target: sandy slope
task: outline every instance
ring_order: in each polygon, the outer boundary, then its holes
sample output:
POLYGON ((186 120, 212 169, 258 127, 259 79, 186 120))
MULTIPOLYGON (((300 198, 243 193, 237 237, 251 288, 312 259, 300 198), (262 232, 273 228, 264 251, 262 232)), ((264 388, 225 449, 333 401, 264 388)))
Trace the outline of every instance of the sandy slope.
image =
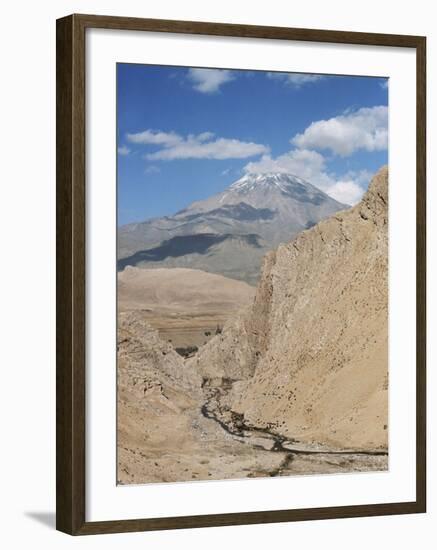
POLYGON ((142 269, 128 266, 118 274, 118 311, 137 311, 137 316, 157 330, 164 341, 172 343, 174 348, 181 350, 188 350, 200 347, 210 340, 235 312, 251 303, 256 289, 243 282, 198 270, 179 268, 142 269))
POLYGON ((205 313, 234 311, 247 304, 254 295, 255 289, 246 283, 215 274, 205 272, 200 270, 181 268, 172 268, 144 269, 128 266, 118 274, 118 302, 120 310, 151 309, 163 311, 190 313, 205 313))

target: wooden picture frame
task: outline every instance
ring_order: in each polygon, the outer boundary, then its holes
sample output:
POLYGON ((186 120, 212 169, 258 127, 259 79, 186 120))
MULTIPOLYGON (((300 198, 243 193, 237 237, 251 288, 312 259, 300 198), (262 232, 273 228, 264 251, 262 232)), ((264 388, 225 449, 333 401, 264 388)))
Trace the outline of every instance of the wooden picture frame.
POLYGON ((426 53, 426 38, 418 36, 411 36, 257 26, 86 15, 71 15, 57 21, 57 200, 57 421, 57 529, 72 535, 77 535, 264 523, 415 513, 426 512, 426 304, 426 53), (417 177, 416 182, 417 204, 417 323, 416 392, 417 406, 416 429, 416 499, 410 502, 206 515, 91 522, 86 522, 85 445, 86 411, 85 394, 85 259, 86 255, 85 212, 86 201, 85 182, 85 33, 88 28, 111 29, 266 39, 381 46, 413 49, 416 53, 417 73, 417 177))

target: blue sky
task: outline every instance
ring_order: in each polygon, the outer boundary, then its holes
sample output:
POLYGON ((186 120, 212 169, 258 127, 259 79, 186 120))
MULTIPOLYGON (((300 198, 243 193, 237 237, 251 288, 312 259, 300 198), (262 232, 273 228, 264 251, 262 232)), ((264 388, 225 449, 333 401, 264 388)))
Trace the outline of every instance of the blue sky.
POLYGON ((333 76, 174 67, 126 64, 117 64, 118 221, 119 225, 174 213, 192 202, 221 191, 247 172, 289 172, 304 178, 338 200, 350 204, 356 203, 366 188, 372 174, 387 161, 388 81, 382 78, 333 76))

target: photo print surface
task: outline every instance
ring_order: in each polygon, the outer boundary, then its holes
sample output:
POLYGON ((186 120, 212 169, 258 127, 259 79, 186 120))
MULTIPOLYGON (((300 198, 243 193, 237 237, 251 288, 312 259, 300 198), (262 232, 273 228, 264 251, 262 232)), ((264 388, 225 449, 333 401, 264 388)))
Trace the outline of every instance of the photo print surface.
POLYGON ((134 484, 377 471, 388 469, 388 80, 383 78, 128 64, 118 63, 117 76, 117 483, 134 484))

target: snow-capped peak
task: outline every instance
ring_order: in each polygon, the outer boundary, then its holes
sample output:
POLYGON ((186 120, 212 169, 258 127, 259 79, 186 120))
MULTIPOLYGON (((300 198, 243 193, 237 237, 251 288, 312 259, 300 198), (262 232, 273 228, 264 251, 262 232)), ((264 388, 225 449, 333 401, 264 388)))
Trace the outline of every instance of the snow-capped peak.
POLYGON ((271 172, 269 173, 249 173, 245 175, 230 186, 230 190, 242 190, 247 191, 252 190, 261 186, 275 186, 284 191, 285 191, 288 185, 305 185, 307 182, 296 176, 291 174, 276 172, 271 172))

